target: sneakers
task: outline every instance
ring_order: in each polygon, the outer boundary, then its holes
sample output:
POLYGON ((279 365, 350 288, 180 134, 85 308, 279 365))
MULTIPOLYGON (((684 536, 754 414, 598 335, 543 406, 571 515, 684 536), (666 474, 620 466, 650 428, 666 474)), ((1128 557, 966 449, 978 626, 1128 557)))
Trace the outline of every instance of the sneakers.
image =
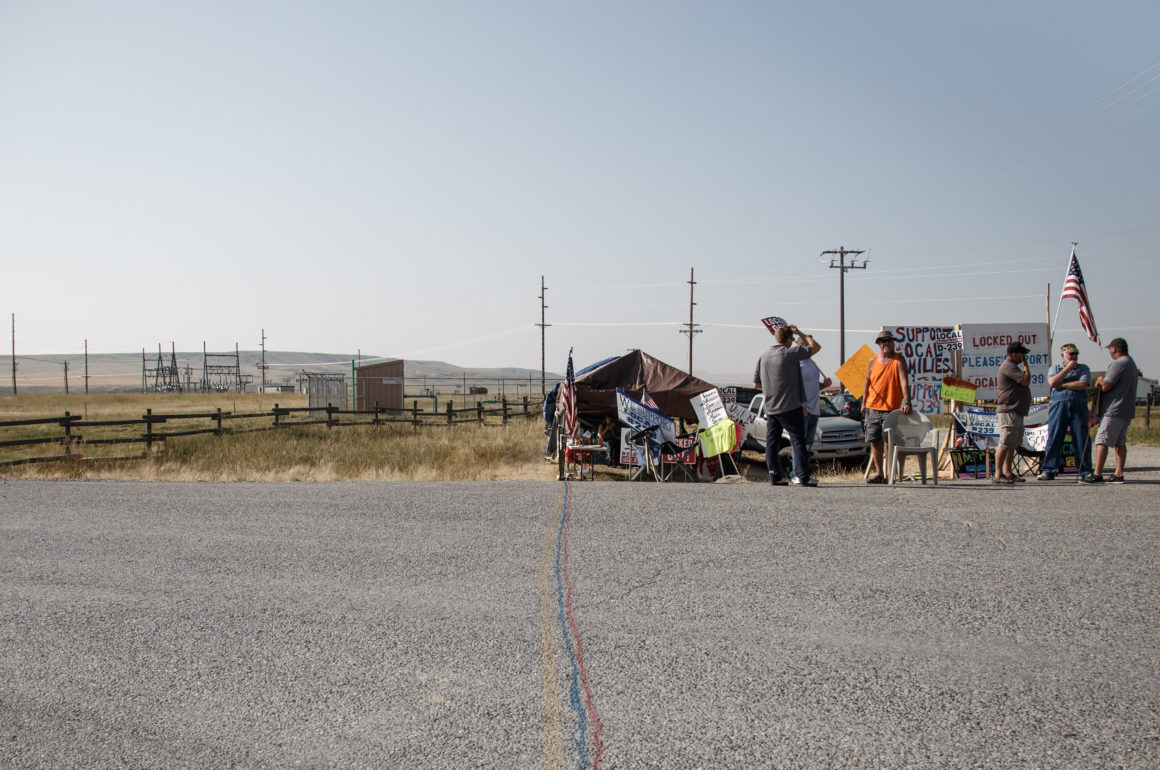
POLYGON ((1094 484, 1103 483, 1104 479, 1102 475, 1090 474, 1086 476, 1081 476, 1080 481, 1083 483, 1094 484))
POLYGON ((877 475, 866 480, 866 484, 886 484, 887 482, 886 478, 881 475, 877 475))
POLYGON ((789 482, 785 479, 780 477, 776 478, 771 478, 770 482, 772 486, 787 486, 789 482))
POLYGON ((1036 477, 1038 481, 1051 481, 1055 479, 1057 474, 1054 472, 1043 472, 1036 477))
POLYGON ((1122 484, 1126 482, 1123 476, 1113 475, 1108 476, 1107 483, 1112 484, 1122 484))
POLYGON ((818 481, 815 477, 810 477, 804 480, 798 477, 793 477, 792 482, 794 486, 801 486, 814 487, 818 486, 818 481))

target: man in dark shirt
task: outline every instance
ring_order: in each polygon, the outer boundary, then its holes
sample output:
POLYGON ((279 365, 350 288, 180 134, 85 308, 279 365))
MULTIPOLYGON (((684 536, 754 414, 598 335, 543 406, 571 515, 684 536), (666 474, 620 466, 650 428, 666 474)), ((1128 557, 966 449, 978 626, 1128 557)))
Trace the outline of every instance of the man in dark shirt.
POLYGON ((1017 448, 1021 445, 1024 431, 1024 419, 1030 410, 1031 396, 1030 386, 1031 374, 1024 355, 1030 350, 1017 341, 1008 346, 1006 358, 998 370, 998 394, 996 400, 1000 434, 999 444, 996 450, 996 468, 995 483, 1012 483, 1023 480, 1012 473, 1012 464, 1017 448), (1024 369, 1018 368, 1021 363, 1024 369))
POLYGON ((1126 442, 1127 429, 1135 415, 1135 400, 1139 372, 1134 360, 1128 355, 1128 343, 1122 338, 1117 337, 1111 341, 1107 347, 1113 359, 1106 372, 1095 382, 1101 391, 1101 418, 1096 438, 1095 474, 1081 480, 1096 483, 1104 482, 1102 474, 1109 446, 1115 446, 1115 472, 1106 480, 1111 483, 1125 483, 1123 477, 1127 451, 1126 442))
POLYGON ((778 327, 774 333, 776 344, 762 354, 757 363, 754 376, 754 387, 762 389, 764 397, 763 406, 767 423, 766 446, 766 462, 772 486, 784 486, 788 483, 783 477, 778 458, 778 445, 783 429, 789 434, 793 455, 793 480, 795 485, 817 486, 817 480, 809 475, 809 459, 805 450, 804 396, 800 362, 808 359, 820 350, 820 346, 812 336, 801 332, 796 326, 787 325, 778 327), (801 345, 792 345, 795 333, 801 345))

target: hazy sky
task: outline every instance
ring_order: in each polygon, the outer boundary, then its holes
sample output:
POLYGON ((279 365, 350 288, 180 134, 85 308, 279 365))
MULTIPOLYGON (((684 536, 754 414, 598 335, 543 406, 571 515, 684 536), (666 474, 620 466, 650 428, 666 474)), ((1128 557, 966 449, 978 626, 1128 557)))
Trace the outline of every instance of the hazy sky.
MULTIPOLYGON (((257 348, 265 328, 268 349, 441 359, 464 366, 540 366, 540 278, 547 283, 547 368, 562 372, 571 346, 578 366, 636 347, 682 368, 688 362, 689 270, 696 270, 696 373, 748 375, 769 338, 759 319, 776 313, 819 335, 823 370, 838 366, 839 274, 819 253, 840 247, 867 250, 868 268, 846 274, 847 355, 881 326, 1040 321, 1056 308, 1072 241, 1076 241, 1101 335, 1126 337, 1145 375, 1160 372, 1157 301, 1160 284, 1160 2, 1136 2, 621 2, 217 2, 0 0, 0 313, 16 315, 17 354, 125 351, 257 348)), ((1081 343, 1082 359, 1102 369, 1108 355, 1083 339, 1073 301, 1065 301, 1056 337, 1081 343)))

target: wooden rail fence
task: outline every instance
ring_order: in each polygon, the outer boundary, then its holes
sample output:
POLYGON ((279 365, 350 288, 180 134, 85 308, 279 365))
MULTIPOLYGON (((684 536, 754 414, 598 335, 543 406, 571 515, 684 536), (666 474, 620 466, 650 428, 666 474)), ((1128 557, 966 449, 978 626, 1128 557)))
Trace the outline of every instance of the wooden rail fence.
MULTIPOLYGON (((483 401, 472 407, 457 409, 449 401, 444 411, 422 411, 417 399, 410 410, 375 406, 369 410, 345 410, 329 405, 325 408, 309 407, 280 407, 277 403, 269 412, 233 413, 219 409, 213 412, 174 414, 155 414, 151 408, 140 419, 86 420, 67 411, 62 416, 6 421, 0 421, 0 437, 23 433, 23 437, 0 441, 0 458, 24 447, 55 445, 61 449, 58 453, 45 456, 0 459, 0 466, 83 459, 85 447, 136 444, 144 444, 146 454, 157 444, 181 437, 208 434, 219 436, 282 429, 294 426, 325 425, 329 428, 372 425, 405 424, 416 428, 470 423, 503 426, 513 419, 526 419, 540 416, 540 403, 524 396, 521 401, 508 401, 505 397, 491 402, 497 406, 485 407, 483 401), (210 425, 179 430, 163 430, 160 426, 174 426, 184 421, 195 422, 209 421, 210 425), (268 425, 253 425, 258 420, 270 420, 268 425), (48 430, 50 435, 26 435, 48 430), (230 425, 236 421, 247 421, 247 424, 230 425), (139 433, 131 429, 136 426, 143 427, 139 433), (77 433, 92 429, 94 434, 77 433)), ((145 454, 97 458, 104 460, 138 459, 145 454)))

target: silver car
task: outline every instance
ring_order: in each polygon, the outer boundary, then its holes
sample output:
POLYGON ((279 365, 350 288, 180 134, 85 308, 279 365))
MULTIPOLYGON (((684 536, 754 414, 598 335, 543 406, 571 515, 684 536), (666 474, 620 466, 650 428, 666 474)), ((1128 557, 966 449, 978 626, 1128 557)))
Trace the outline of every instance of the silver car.
MULTIPOLYGON (((816 431, 810 459, 816 462, 866 458, 869 453, 869 443, 866 439, 861 423, 841 415, 827 397, 820 397, 820 416, 816 431)), ((755 419, 747 430, 743 447, 765 453, 767 424, 762 408, 764 396, 759 394, 750 402, 749 409, 755 419)), ((779 445, 779 454, 789 454, 789 435, 783 432, 779 445)))

